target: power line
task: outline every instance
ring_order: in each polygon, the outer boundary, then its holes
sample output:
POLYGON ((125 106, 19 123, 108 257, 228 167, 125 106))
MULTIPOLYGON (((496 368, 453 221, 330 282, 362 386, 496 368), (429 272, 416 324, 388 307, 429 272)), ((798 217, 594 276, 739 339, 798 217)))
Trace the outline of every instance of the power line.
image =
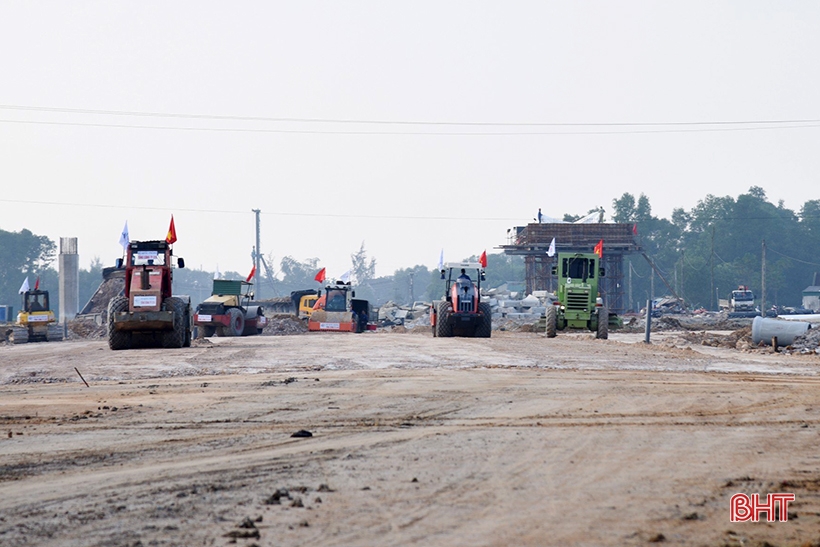
POLYGON ((820 127, 820 124, 792 125, 756 127, 723 127, 684 129, 605 130, 593 131, 462 131, 386 131, 364 130, 353 131, 349 130, 311 130, 289 129, 195 127, 147 125, 41 121, 0 119, 0 123, 54 126, 65 126, 99 128, 135 129, 183 131, 222 132, 270 134, 347 135, 420 136, 551 136, 606 135, 655 134, 761 131, 813 128, 820 127))
POLYGON ((708 126, 795 124, 820 124, 820 119, 747 120, 728 120, 681 122, 511 122, 469 122, 435 121, 391 120, 321 118, 274 117, 170 113, 139 111, 43 107, 20 105, 0 105, 0 109, 9 110, 58 113, 104 115, 190 119, 205 119, 210 120, 318 123, 429 126, 467 126, 496 127, 500 126, 521 127, 638 127, 665 126, 708 126))
POLYGON ((809 265, 820 266, 820 263, 811 262, 795 258, 784 254, 778 251, 767 245, 766 248, 767 251, 770 251, 783 257, 789 259, 793 261, 798 262, 809 265))
MULTIPOLYGON (((279 211, 262 211, 261 215, 300 217, 331 218, 393 219, 406 220, 454 220, 522 222, 522 217, 465 217, 443 216, 386 215, 378 215, 297 212, 279 211)), ((199 209, 195 208, 122 205, 45 201, 39 200, 25 200, 0 198, 0 203, 15 203, 20 204, 83 207, 136 210, 165 211, 173 212, 180 211, 198 213, 238 214, 247 214, 246 210, 199 209)), ((771 216, 756 216, 754 217, 722 217, 722 219, 741 220, 781 220, 781 217, 771 216)), ((801 217, 805 219, 820 218, 820 215, 801 217)))
MULTIPOLYGON (((498 221, 513 222, 520 221, 520 218, 489 217, 463 217, 441 216, 419 216, 387 214, 382 215, 347 214, 273 211, 275 212, 263 211, 261 215, 299 217, 336 218, 382 220, 388 219, 411 220, 430 220, 449 221, 453 220, 466 221, 498 221)), ((249 211, 186 208, 182 207, 158 207, 123 205, 38 201, 37 200, 24 200, 0 199, 0 202, 36 205, 46 205, 66 207, 86 207, 110 209, 144 210, 159 211, 205 213, 232 214, 239 214, 246 215, 249 211)))
POLYGON ((728 120, 681 122, 474 122, 311 118, 220 115, 93 109, 80 109, 15 105, 0 105, 0 110, 91 116, 117 116, 234 122, 364 125, 411 127, 453 127, 476 128, 505 127, 511 128, 546 127, 563 130, 543 131, 488 131, 482 130, 460 131, 407 131, 362 129, 356 130, 294 129, 239 127, 199 127, 159 125, 6 119, 0 119, 0 123, 99 128, 256 133, 293 134, 350 135, 427 136, 472 136, 601 135, 746 131, 811 128, 820 127, 820 119, 748 120, 728 120), (591 130, 589 128, 610 128, 591 130))

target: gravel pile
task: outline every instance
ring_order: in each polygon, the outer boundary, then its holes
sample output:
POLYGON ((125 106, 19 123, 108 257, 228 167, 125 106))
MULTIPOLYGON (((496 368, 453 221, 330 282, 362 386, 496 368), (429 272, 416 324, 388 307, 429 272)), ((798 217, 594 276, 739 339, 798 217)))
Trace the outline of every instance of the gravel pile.
POLYGON ((262 333, 263 336, 291 335, 300 334, 304 334, 308 332, 307 322, 291 314, 275 314, 266 318, 268 321, 262 333))
POLYGON ((814 353, 820 355, 820 328, 813 328, 808 330, 805 334, 796 338, 791 346, 787 349, 791 352, 805 354, 814 353))
POLYGON ((95 319, 91 318, 82 318, 72 320, 67 322, 68 339, 98 339, 107 337, 107 327, 105 323, 98 325, 95 319))
POLYGON ((686 331, 682 334, 682 338, 691 343, 705 346, 716 347, 722 347, 738 349, 749 349, 753 346, 751 335, 751 327, 749 326, 737 330, 725 335, 705 331, 697 332, 686 331))

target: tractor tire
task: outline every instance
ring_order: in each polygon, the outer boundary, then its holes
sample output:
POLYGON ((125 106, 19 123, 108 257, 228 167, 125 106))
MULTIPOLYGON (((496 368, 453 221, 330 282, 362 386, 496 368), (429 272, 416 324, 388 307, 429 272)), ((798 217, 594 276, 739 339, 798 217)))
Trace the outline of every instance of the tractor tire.
POLYGON ((230 320, 229 326, 223 328, 223 336, 242 336, 245 325, 245 319, 242 311, 236 308, 229 308, 226 313, 230 320))
POLYGON ((114 316, 116 313, 123 312, 128 310, 128 299, 124 296, 116 296, 109 301, 107 314, 108 318, 107 327, 108 325, 108 344, 110 349, 115 350, 130 349, 131 345, 131 332, 125 331, 117 331, 114 327, 114 316))
POLYGON ((548 338, 555 338, 557 329, 557 312, 554 305, 549 305, 546 310, 546 321, 545 336, 548 338))
POLYGON ((490 304, 486 302, 479 302, 478 308, 483 317, 481 323, 477 325, 474 335, 474 337, 481 338, 490 338, 492 330, 492 312, 490 304))
POLYGON ((173 330, 162 332, 162 348, 182 348, 185 342, 187 329, 186 320, 186 305, 182 299, 175 297, 169 297, 163 301, 161 309, 164 311, 172 311, 174 315, 173 320, 173 330))
POLYGON ((190 305, 187 305, 184 319, 185 339, 183 347, 191 347, 192 340, 193 336, 193 329, 191 320, 192 316, 190 305))
POLYGON ((204 337, 213 337, 216 332, 216 327, 208 325, 205 325, 200 328, 202 328, 202 332, 204 337))
POLYGON ((452 309, 450 303, 446 301, 439 302, 439 304, 436 323, 437 337, 453 337, 453 327, 451 317, 452 309))
POLYGON ((608 339, 608 327, 609 317, 608 310, 602 306, 598 311, 598 322, 597 326, 596 339, 608 339))

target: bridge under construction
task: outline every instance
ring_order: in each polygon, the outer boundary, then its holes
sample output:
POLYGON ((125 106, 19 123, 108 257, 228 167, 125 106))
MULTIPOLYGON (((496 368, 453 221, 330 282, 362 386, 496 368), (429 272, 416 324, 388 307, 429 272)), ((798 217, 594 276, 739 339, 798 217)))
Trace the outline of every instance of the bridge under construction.
POLYGON ((556 252, 582 252, 591 253, 598 242, 603 240, 603 255, 601 263, 606 270, 606 276, 602 278, 600 288, 601 296, 609 310, 615 313, 622 313, 629 307, 624 297, 624 255, 638 253, 645 255, 638 241, 636 224, 630 223, 532 223, 525 226, 515 227, 508 230, 508 243, 499 247, 508 255, 523 255, 525 262, 525 274, 526 290, 529 295, 534 291, 543 290, 554 292, 556 285, 556 277, 551 274, 551 267, 557 263, 557 256, 549 257, 547 252, 554 238, 556 252))

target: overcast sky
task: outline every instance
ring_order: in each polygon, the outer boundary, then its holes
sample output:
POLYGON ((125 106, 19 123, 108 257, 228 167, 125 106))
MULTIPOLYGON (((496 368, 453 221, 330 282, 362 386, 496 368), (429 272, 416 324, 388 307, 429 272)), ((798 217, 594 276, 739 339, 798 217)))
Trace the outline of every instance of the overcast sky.
POLYGON ((0 12, 0 230, 26 229, 51 238, 78 237, 81 268, 99 256, 107 266, 122 254, 117 240, 127 219, 132 239, 163 239, 173 213, 178 235, 175 251, 191 268, 250 271, 255 221, 251 209, 261 209, 262 253, 272 257, 318 258, 331 277, 343 274, 362 242, 381 276, 419 263, 434 268, 443 247, 446 260, 459 260, 506 243, 506 229, 531 221, 540 206, 545 215, 583 214, 626 193, 647 194, 655 215, 668 218, 675 207, 690 209, 708 194, 737 196, 752 186, 763 186, 770 200, 797 211, 807 199, 820 199, 820 31, 820 2, 798 1, 677 2, 635 1, 294 2, 42 2, 2 0, 0 12))

